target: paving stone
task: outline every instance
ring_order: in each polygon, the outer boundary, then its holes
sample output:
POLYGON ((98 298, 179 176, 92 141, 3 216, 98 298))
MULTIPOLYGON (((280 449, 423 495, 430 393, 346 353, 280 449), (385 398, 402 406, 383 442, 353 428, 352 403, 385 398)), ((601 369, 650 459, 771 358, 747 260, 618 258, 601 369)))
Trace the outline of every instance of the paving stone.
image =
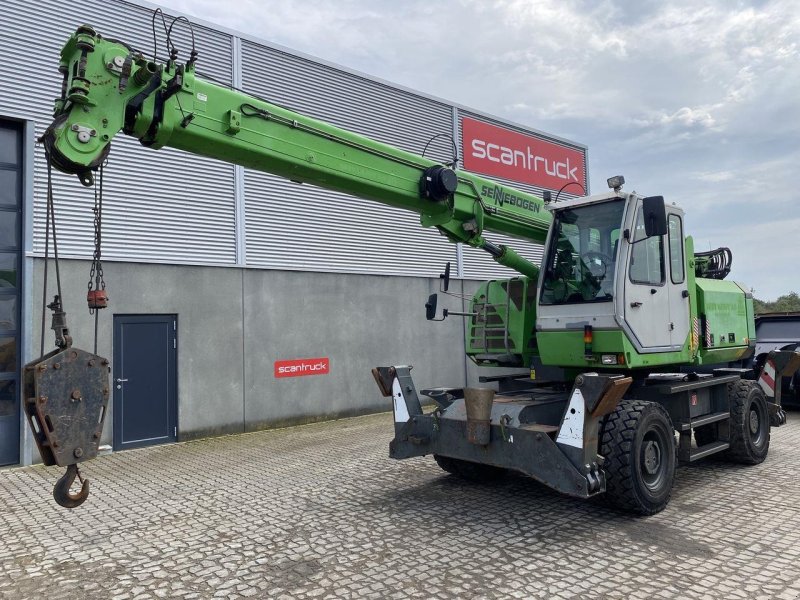
POLYGON ((88 503, 69 512, 53 504, 50 492, 61 471, 38 466, 0 471, 0 598, 27 599, 70 596, 94 599, 253 597, 289 600, 300 598, 557 598, 570 599, 653 598, 774 598, 800 600, 800 463, 800 413, 793 412, 786 427, 773 430, 770 456, 764 464, 748 468, 710 459, 679 469, 670 507, 653 517, 641 518, 606 509, 598 503, 568 499, 524 477, 511 477, 492 486, 472 485, 441 472, 430 457, 398 462, 386 458, 394 425, 389 414, 114 453, 84 465, 94 490, 88 503))

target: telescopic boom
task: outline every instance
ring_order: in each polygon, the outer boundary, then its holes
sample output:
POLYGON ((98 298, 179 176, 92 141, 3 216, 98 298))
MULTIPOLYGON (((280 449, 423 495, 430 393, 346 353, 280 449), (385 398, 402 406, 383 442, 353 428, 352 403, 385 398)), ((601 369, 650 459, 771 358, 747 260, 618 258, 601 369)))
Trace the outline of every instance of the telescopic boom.
POLYGON ((156 149, 167 146, 387 204, 419 213, 422 226, 436 226, 451 242, 462 242, 488 251, 497 262, 535 279, 539 267, 505 246, 492 244, 482 236, 485 229, 544 243, 552 218, 540 198, 469 173, 453 171, 457 158, 448 166, 302 115, 236 90, 197 77, 193 59, 183 65, 171 60, 162 65, 149 60, 123 42, 101 38, 91 27, 81 26, 62 49, 59 71, 63 74, 62 97, 56 101, 55 118, 44 138, 51 163, 62 172, 77 174, 86 186, 92 182, 92 172, 107 158, 112 138, 120 131, 139 139, 142 144, 156 149))

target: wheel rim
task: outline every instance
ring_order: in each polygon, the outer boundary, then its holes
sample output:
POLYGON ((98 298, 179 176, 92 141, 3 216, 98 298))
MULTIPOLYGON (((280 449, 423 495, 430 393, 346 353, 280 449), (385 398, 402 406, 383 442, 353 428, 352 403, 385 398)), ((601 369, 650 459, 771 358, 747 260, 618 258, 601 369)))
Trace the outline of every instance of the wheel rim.
POLYGON ((765 408, 761 403, 753 402, 750 405, 748 418, 747 420, 749 437, 754 447, 759 448, 765 444, 767 435, 767 421, 765 408))
POLYGON ((654 492, 659 491, 663 487, 666 477, 669 465, 669 461, 666 453, 669 446, 668 441, 662 431, 654 429, 649 431, 645 434, 641 448, 640 459, 640 471, 642 480, 647 489, 654 492))

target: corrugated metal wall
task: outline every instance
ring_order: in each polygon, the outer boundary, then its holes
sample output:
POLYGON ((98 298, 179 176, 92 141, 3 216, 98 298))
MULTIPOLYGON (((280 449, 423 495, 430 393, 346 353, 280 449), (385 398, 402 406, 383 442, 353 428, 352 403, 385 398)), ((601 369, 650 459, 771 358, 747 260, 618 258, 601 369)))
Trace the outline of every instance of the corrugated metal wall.
MULTIPOLYGON (((252 265, 275 268, 432 276, 439 272, 446 261, 455 259, 455 248, 434 230, 421 228, 418 215, 343 194, 331 192, 309 185, 288 184, 285 180, 246 169, 245 177, 247 262, 252 265)), ((411 152, 421 153, 432 136, 452 132, 452 109, 448 106, 302 58, 249 42, 242 43, 242 71, 243 89, 283 106, 411 152)), ((447 161, 453 153, 448 142, 432 144, 426 155, 447 161)))
MULTIPOLYGON (((153 262, 232 265, 237 263, 236 188, 243 189, 244 217, 239 225, 248 266, 294 270, 430 276, 439 272, 444 262, 457 260, 457 250, 434 230, 421 228, 417 215, 345 195, 287 181, 246 169, 237 181, 233 166, 170 149, 155 151, 141 147, 136 140, 119 135, 115 140, 105 178, 104 257, 112 259, 153 262)), ((242 88, 274 102, 418 154, 435 134, 453 134, 455 109, 448 103, 431 99, 282 50, 196 24, 199 73, 226 85, 233 82, 233 72, 240 73, 242 88), (241 62, 238 67, 232 63, 239 42, 241 62)), ((122 0, 98 1, 4 0, 0 70, 0 114, 36 120, 38 136, 50 121, 53 100, 59 93, 58 56, 63 43, 79 24, 90 23, 104 36, 122 39, 148 54, 153 51, 150 9, 122 0)), ((92 248, 92 192, 80 186, 76 178, 54 173, 61 255, 89 258, 92 248)), ((43 255, 46 170, 42 151, 36 154, 34 205, 34 254, 43 255)), ((484 252, 464 247, 464 276, 472 278, 498 277, 513 273, 494 263, 484 252)), ((537 263, 542 251, 531 244, 497 234, 486 235, 494 242, 510 244, 537 263)), ((451 140, 442 137, 432 143, 426 155, 443 161, 452 159, 451 140)), ((174 38, 184 60, 190 49, 188 31, 178 24, 174 38)), ((157 28, 161 57, 166 53, 161 23, 157 28)), ((513 181, 505 183, 536 193, 542 191, 513 181)), ((506 123, 463 112, 467 115, 508 127, 506 123)))

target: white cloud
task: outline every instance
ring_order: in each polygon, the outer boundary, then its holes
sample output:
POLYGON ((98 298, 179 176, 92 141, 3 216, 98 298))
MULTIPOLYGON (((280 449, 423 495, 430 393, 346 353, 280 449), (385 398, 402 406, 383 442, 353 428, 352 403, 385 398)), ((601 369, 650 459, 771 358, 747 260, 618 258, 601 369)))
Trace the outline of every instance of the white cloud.
POLYGON ((692 175, 694 179, 705 182, 717 183, 732 180, 736 175, 730 171, 713 171, 711 172, 699 172, 692 175))
POLYGON ((651 132, 656 128, 658 134, 663 134, 670 130, 688 131, 692 130, 700 132, 714 128, 717 123, 707 107, 698 107, 694 108, 683 106, 671 114, 662 111, 646 116, 632 119, 632 123, 636 126, 651 132))

